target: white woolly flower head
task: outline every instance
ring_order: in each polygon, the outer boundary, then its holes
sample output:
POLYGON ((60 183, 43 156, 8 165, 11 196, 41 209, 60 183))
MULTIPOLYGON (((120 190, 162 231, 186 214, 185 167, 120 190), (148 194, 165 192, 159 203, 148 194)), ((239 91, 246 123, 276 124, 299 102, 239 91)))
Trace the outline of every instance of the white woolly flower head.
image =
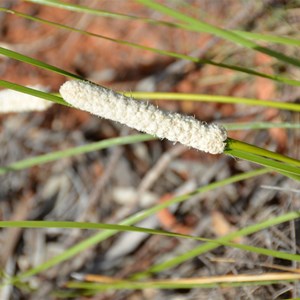
POLYGON ((177 113, 164 111, 148 103, 130 98, 103 87, 87 81, 78 81, 72 80, 64 83, 60 88, 60 93, 64 100, 77 108, 91 113, 100 117, 116 121, 143 132, 175 142, 179 142, 187 146, 195 148, 199 150, 213 154, 218 154, 223 152, 226 145, 227 133, 224 127, 214 123, 208 124, 195 119, 194 117, 184 115, 177 113))
MULTIPOLYGON (((12 90, 8 89, 0 90, 0 113, 22 112, 29 111, 42 111, 48 109, 53 103, 49 101, 27 94, 12 90)), ((27 86, 40 91, 48 91, 48 88, 40 85, 36 85, 34 86, 27 86)))

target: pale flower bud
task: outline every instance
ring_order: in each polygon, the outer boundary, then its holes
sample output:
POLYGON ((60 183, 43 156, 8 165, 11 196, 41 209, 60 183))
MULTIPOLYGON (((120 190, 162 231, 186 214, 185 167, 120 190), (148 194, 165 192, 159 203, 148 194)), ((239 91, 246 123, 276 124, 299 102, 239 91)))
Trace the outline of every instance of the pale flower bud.
MULTIPOLYGON (((9 89, 5 89, 0 91, 0 113, 22 112, 29 111, 42 111, 47 109, 54 103, 34 96, 9 89)), ((27 86, 40 91, 48 91, 48 88, 38 85, 34 86, 27 86)))
POLYGON ((104 118, 119 122, 128 126, 149 134, 175 142, 179 142, 187 146, 195 148, 208 153, 214 154, 223 153, 226 144, 227 132, 222 126, 215 124, 207 124, 197 120, 194 117, 182 115, 178 113, 164 111, 146 102, 139 101, 115 92, 111 90, 87 81, 66 81, 60 88, 60 93, 64 100, 76 108, 83 110, 104 118))

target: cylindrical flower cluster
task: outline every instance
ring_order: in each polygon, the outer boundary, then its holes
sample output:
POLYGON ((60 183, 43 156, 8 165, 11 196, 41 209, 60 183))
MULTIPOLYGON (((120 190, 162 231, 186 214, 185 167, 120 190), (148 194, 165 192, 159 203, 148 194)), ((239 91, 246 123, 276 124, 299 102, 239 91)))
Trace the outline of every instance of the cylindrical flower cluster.
MULTIPOLYGON (((27 94, 8 89, 0 90, 0 113, 22 112, 29 111, 42 111, 48 109, 53 103, 49 101, 27 94)), ((40 91, 48 91, 48 88, 38 85, 34 86, 27 86, 40 91)))
POLYGON ((91 113, 104 118, 119 122, 128 126, 149 134, 175 142, 179 142, 187 146, 195 148, 199 150, 213 154, 223 153, 226 144, 227 134, 225 128, 217 124, 207 124, 197 120, 193 117, 184 115, 177 113, 164 111, 148 103, 130 98, 98 85, 85 81, 72 81, 65 82, 61 87, 60 93, 65 101, 77 108, 91 113))

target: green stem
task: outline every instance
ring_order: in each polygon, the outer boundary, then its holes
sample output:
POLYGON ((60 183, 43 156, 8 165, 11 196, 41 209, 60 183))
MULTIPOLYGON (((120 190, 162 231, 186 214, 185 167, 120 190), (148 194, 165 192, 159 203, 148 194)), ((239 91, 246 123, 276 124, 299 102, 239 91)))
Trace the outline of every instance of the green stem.
POLYGON ((126 92, 125 95, 131 97, 139 99, 149 99, 147 100, 155 99, 170 100, 174 101, 179 100, 192 101, 211 102, 228 103, 248 105, 255 106, 272 107, 284 110, 295 111, 300 112, 300 105, 295 103, 282 102, 278 101, 265 100, 246 98, 228 96, 216 95, 195 94, 185 93, 172 93, 154 92, 156 93, 148 92, 126 92))
POLYGON ((232 155, 232 150, 237 150, 248 153, 254 154, 272 159, 283 162, 288 163, 292 165, 300 166, 300 161, 296 159, 292 158, 261 148, 244 142, 239 141, 234 139, 228 138, 227 141, 227 145, 225 150, 224 153, 232 155))

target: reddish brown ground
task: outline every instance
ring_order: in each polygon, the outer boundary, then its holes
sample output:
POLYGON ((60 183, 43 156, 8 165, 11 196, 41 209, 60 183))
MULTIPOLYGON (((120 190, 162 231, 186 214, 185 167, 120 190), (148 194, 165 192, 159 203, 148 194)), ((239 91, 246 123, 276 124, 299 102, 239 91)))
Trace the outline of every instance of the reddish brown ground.
MULTIPOLYGON (((65 220, 116 223, 124 216, 135 212, 150 196, 152 205, 168 197, 252 169, 252 165, 223 156, 215 157, 165 142, 156 141, 142 144, 95 152, 35 167, 25 171, 8 174, 0 178, 0 220, 65 220)), ((23 18, 16 15, 0 12, 0 43, 12 50, 80 75, 95 82, 122 91, 144 90, 225 95, 285 101, 294 100, 300 95, 296 88, 278 86, 272 81, 261 78, 247 77, 243 74, 207 65, 198 66, 187 61, 174 73, 161 77, 170 65, 174 67, 175 59, 100 38, 92 37, 23 18), (149 84, 142 84, 145 78, 151 79, 149 84)), ((186 54, 194 53, 201 58, 258 68, 262 72, 274 72, 274 60, 264 55, 242 49, 234 45, 216 40, 210 35, 189 32, 139 21, 120 20, 77 13, 20 1, 2 0, 0 5, 27 15, 66 25, 107 37, 139 44, 150 47, 186 54)), ((294 194, 287 196, 257 188, 262 184, 294 187, 293 182, 273 174, 240 183, 191 199, 172 211, 163 210, 154 226, 212 238, 298 207, 294 194)), ((40 113, 9 114, 0 117, 0 164, 5 165, 24 158, 131 133, 117 124, 95 118, 86 113, 54 104, 48 111, 40 113)), ((196 245, 158 236, 140 240, 130 251, 122 250, 132 239, 132 235, 125 235, 125 242, 119 239, 111 239, 60 265, 30 279, 28 285, 38 288, 33 292, 17 288, 5 291, 7 299, 46 299, 53 291, 62 288, 73 272, 97 274, 114 277, 125 277, 185 251, 196 245)), ((80 241, 90 234, 67 230, 30 230, 6 229, 1 232, 1 263, 6 272, 13 274, 28 270, 80 241)), ((277 9, 285 9, 265 3, 263 7, 248 4, 244 1, 205 1, 191 1, 195 8, 178 4, 180 10, 217 26, 250 29, 260 31, 269 30, 267 20, 272 21, 277 9)), ((176 268, 162 273, 162 278, 207 276, 220 274, 257 273, 266 271, 258 262, 266 262, 266 258, 236 250, 220 248, 216 251, 188 261, 176 268), (235 259, 234 263, 213 263, 220 257, 235 259)), ((296 121, 295 115, 276 110, 238 105, 169 101, 156 101, 163 108, 191 114, 205 121, 233 122, 250 121, 296 121)), ((98 294, 94 299, 176 299, 266 299, 287 289, 286 296, 296 295, 295 286, 286 284, 264 288, 189 290, 183 292, 152 290, 98 294)), ((23 85, 41 84, 49 87, 52 92, 57 92, 66 77, 0 56, 0 78, 23 85)), ((233 131, 229 136, 297 157, 297 152, 294 146, 298 138, 282 129, 274 129, 267 131, 233 131)), ((292 224, 266 234, 262 233, 255 237, 236 240, 285 251, 297 248, 292 224)), ((167 21, 171 19, 154 12, 133 1, 69 1, 100 9, 167 21)), ((272 26, 274 31, 287 25, 283 16, 283 22, 272 26)), ((273 265, 284 262, 272 260, 273 265)))

